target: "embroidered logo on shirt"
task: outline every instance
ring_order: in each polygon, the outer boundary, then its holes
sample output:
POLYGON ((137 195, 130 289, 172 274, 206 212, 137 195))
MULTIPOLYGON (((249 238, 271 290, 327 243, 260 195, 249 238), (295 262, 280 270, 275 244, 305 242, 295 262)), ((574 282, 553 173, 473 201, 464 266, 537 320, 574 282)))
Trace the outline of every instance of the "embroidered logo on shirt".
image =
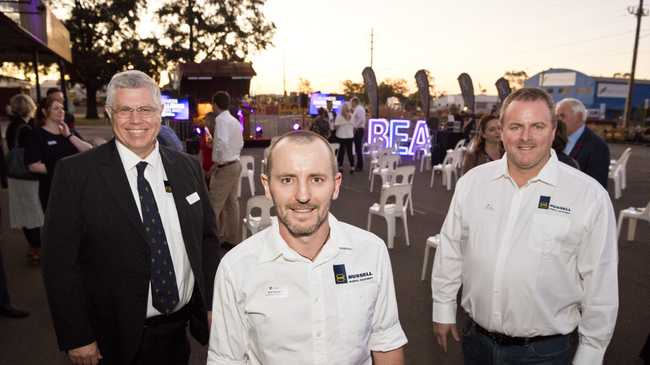
POLYGON ((284 298, 288 297, 288 288, 283 286, 268 286, 266 287, 265 296, 268 297, 284 298))
POLYGON ((344 284, 348 282, 348 279, 346 273, 345 265, 344 264, 340 264, 338 265, 333 265, 334 276, 336 285, 337 284, 344 284))
POLYGON ((565 214, 571 214, 571 209, 567 207, 558 206, 558 205, 551 204, 551 198, 548 196, 540 196, 538 207, 540 209, 544 209, 548 210, 565 214))
POLYGON ((550 196, 540 196, 538 207, 540 209, 549 209, 550 201, 550 196))

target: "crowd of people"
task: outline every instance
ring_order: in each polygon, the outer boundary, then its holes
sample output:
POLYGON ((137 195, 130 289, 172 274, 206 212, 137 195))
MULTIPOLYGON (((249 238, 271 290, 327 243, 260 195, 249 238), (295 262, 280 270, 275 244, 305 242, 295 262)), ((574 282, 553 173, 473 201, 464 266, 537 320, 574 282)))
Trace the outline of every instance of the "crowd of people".
MULTIPOLYGON (((147 74, 132 70, 115 74, 107 87, 106 109, 115 139, 94 148, 66 123, 63 104, 53 96, 39 102, 38 110, 29 96, 17 95, 11 101, 13 118, 6 137, 11 150, 22 149, 28 178, 9 178, 11 227, 23 229, 33 261, 41 259, 45 288, 59 347, 74 364, 187 364, 191 353, 186 328, 199 343, 208 345, 208 364, 403 364, 407 337, 399 321, 390 257, 384 241, 367 231, 337 220, 329 209, 339 196, 346 154, 350 173, 363 169, 362 145, 367 115, 356 97, 343 104, 336 114, 330 102, 315 119, 311 131, 294 131, 279 137, 271 144, 261 179, 266 197, 272 200, 278 214, 271 226, 239 244, 237 187, 240 181, 243 141, 239 121, 229 112, 230 96, 218 91, 212 98, 213 110, 201 143, 202 161, 160 143, 161 118, 160 89, 147 74), (330 144, 333 140, 341 146, 336 157, 330 144)), ((602 164, 610 162, 607 145, 585 126, 586 112, 574 98, 555 104, 544 90, 526 88, 515 91, 504 100, 500 113, 482 117, 464 161, 465 175, 459 180, 442 229, 431 275, 433 332, 445 352, 449 335, 460 342, 456 321, 458 291, 462 285, 461 306, 470 318, 462 333, 465 364, 505 363, 600 364, 612 335, 618 311, 616 224, 612 204, 601 180, 602 164), (569 337, 576 330, 580 340, 572 359, 569 337)), ((4 314, 25 315, 8 304, 0 303, 4 314)))

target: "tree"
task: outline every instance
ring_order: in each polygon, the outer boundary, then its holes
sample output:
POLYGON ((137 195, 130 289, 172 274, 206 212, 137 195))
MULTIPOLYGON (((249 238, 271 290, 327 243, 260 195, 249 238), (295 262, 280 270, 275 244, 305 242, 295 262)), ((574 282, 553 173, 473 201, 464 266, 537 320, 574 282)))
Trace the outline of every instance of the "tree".
POLYGON ((356 83, 350 80, 344 80, 342 83, 343 91, 344 96, 345 95, 346 99, 350 99, 353 97, 357 97, 365 101, 365 86, 361 83, 356 83))
POLYGON ((387 98, 395 96, 402 102, 407 98, 406 95, 409 90, 408 85, 406 80, 402 79, 386 79, 380 83, 378 87, 379 103, 381 104, 385 104, 387 98))
POLYGON ((64 21, 69 33, 72 46, 72 55, 74 67, 71 71, 71 81, 84 83, 87 93, 87 118, 98 118, 96 94, 99 89, 109 82, 111 77, 117 72, 132 68, 136 68, 157 78, 160 67, 160 62, 151 51, 147 43, 140 40, 137 31, 139 10, 144 8, 144 0, 116 0, 112 1, 94 0, 76 0, 72 2, 61 0, 56 0, 53 5, 65 9, 70 17, 64 21))
POLYGON ((523 88, 525 80, 529 78, 526 72, 522 70, 511 70, 505 72, 503 77, 508 81, 510 87, 513 91, 519 89, 523 88))
POLYGON ((270 46, 275 30, 275 24, 266 20, 261 10, 265 0, 166 0, 163 5, 156 13, 156 18, 163 30, 160 39, 147 39, 155 47, 165 63, 170 66, 178 62, 199 62, 205 59, 216 59, 232 61, 244 61, 251 51, 264 49, 270 46))
POLYGON ((310 82, 311 81, 301 78, 299 78, 299 84, 298 89, 299 93, 306 94, 311 94, 313 90, 312 89, 310 82))

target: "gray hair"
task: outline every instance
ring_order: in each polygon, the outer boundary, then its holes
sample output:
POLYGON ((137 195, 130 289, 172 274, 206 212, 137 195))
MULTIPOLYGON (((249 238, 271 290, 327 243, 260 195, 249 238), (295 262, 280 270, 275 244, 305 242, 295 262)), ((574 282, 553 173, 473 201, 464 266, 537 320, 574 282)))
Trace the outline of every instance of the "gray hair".
POLYGON ((36 106, 34 102, 30 96, 20 93, 11 97, 9 102, 10 108, 11 113, 22 118, 29 118, 33 117, 36 110, 36 106))
POLYGON ((581 116, 581 122, 585 122, 587 118, 588 114, 585 106, 580 100, 573 98, 566 98, 564 99, 563 99, 557 103, 557 107, 559 107, 564 104, 568 104, 571 108, 572 112, 575 114, 580 114, 581 116))
POLYGON ((136 70, 129 70, 127 71, 119 72, 112 77, 107 87, 107 92, 106 107, 114 107, 113 100, 117 89, 130 89, 145 88, 150 90, 154 105, 160 109, 161 105, 161 99, 160 90, 158 86, 152 78, 143 72, 136 70))
POLYGON ((330 152, 329 157, 331 163, 333 175, 335 176, 338 170, 338 166, 334 152, 328 141, 320 135, 311 131, 300 130, 296 131, 292 131, 287 133, 274 140, 269 148, 268 156, 266 158, 266 169, 263 173, 269 177, 272 170, 272 157, 275 147, 282 141, 292 142, 298 144, 305 144, 320 141, 327 146, 330 152))

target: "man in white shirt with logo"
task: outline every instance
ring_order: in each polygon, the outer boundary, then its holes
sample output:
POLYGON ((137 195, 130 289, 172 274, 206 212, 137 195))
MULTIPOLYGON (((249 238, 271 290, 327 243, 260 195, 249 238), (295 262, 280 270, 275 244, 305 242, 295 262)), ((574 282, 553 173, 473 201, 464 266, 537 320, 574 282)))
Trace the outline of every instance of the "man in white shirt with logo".
POLYGON ((365 136, 366 116, 366 111, 364 107, 360 105, 358 97, 353 97, 350 101, 352 108, 352 123, 354 126, 354 147, 356 158, 356 171, 363 171, 363 156, 362 152, 364 136, 365 136))
POLYGON ((239 205, 237 197, 237 189, 240 182, 240 176, 242 168, 239 160, 241 151, 243 147, 243 139, 241 127, 239 121, 231 115, 229 110, 230 96, 225 91, 219 91, 213 97, 213 108, 217 116, 215 120, 215 130, 213 136, 213 150, 212 159, 214 163, 211 172, 209 196, 218 224, 219 239, 231 245, 239 243, 239 205))
POLYGON ((615 216, 608 194, 597 181, 579 171, 559 162, 551 147, 556 128, 552 99, 544 90, 525 88, 516 91, 505 100, 501 110, 502 139, 506 152, 503 158, 470 170, 459 182, 441 232, 441 244, 436 253, 432 275, 434 333, 438 342, 446 350, 449 331, 456 340, 460 340, 456 327, 457 293, 462 283, 463 288, 461 305, 471 318, 463 333, 464 364, 567 364, 592 365, 601 363, 614 329, 618 310, 617 239, 615 216), (574 357, 570 359, 569 336, 577 327, 579 335, 579 344, 574 357))
POLYGON ((331 201, 337 198, 341 181, 334 155, 326 140, 311 132, 300 131, 285 134, 271 146, 266 174, 261 177, 267 197, 274 201, 278 216, 270 227, 246 240, 232 250, 222 259, 215 281, 215 300, 207 364, 249 364, 282 365, 291 364, 402 365, 404 361, 402 347, 408 342, 399 322, 390 259, 384 242, 373 234, 339 221, 329 213, 331 201))

